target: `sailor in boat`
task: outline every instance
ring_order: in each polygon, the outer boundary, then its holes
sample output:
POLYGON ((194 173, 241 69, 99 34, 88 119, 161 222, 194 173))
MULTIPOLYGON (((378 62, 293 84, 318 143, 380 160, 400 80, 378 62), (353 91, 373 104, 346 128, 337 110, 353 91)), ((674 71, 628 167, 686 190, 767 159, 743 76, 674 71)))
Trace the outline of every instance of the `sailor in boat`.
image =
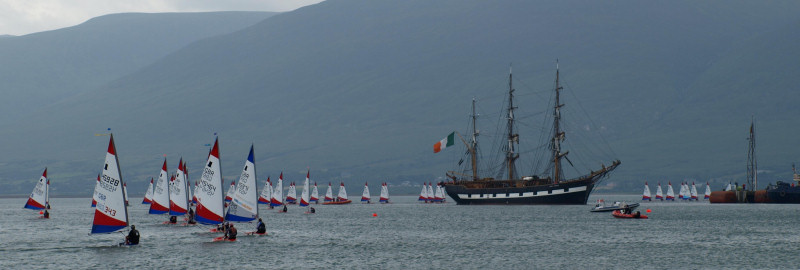
POLYGON ((128 235, 126 236, 125 241, 125 245, 138 245, 140 236, 138 230, 135 229, 135 225, 131 225, 131 229, 128 235))
POLYGON ((237 235, 237 231, 233 224, 229 224, 228 226, 229 226, 225 233, 225 235, 224 239, 231 240, 235 240, 237 235))
POLYGON ((639 218, 641 214, 640 215, 640 211, 636 211, 633 215, 634 218, 639 218))
POLYGON ((258 221, 256 233, 259 234, 265 234, 266 232, 266 226, 264 222, 263 222, 261 218, 259 218, 258 221))
POLYGON ((622 203, 621 205, 622 209, 622 213, 625 214, 631 214, 631 210, 629 206, 628 207, 627 203, 622 203))
POLYGON ((46 207, 44 208, 48 209, 51 209, 51 207, 49 203, 50 202, 46 203, 46 207))
POLYGON ((49 219, 49 213, 47 209, 45 209, 43 213, 43 218, 49 219))
POLYGON ((195 217, 193 209, 190 208, 188 212, 188 224, 196 224, 195 217))
POLYGON ((177 216, 170 216, 169 223, 172 224, 176 224, 177 222, 177 216))
POLYGON ((287 212, 288 210, 286 204, 284 204, 283 207, 282 212, 287 212))
POLYGON ((315 213, 315 208, 314 207, 310 207, 310 213, 315 213))

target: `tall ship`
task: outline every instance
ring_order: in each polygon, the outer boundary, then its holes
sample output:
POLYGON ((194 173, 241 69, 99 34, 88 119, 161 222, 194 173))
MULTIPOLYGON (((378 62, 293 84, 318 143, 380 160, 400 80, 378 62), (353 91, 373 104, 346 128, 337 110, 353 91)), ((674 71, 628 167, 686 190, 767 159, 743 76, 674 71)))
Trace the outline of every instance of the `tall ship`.
MULTIPOLYGON (((618 160, 613 160, 608 165, 601 163, 599 168, 580 173, 574 177, 567 177, 564 172, 565 161, 574 168, 573 162, 567 157, 569 153, 562 145, 566 138, 566 133, 562 128, 562 108, 566 105, 561 103, 560 93, 563 88, 559 80, 559 70, 557 65, 555 75, 554 100, 552 110, 545 114, 551 114, 552 120, 550 130, 543 137, 542 147, 536 147, 545 151, 529 151, 539 153, 539 164, 543 164, 539 174, 519 174, 517 163, 522 155, 530 152, 517 150, 521 139, 518 129, 515 112, 518 108, 515 102, 515 90, 513 86, 513 75, 510 71, 507 98, 504 102, 505 108, 503 112, 505 125, 500 145, 501 165, 495 165, 494 168, 501 168, 493 172, 479 171, 478 159, 479 155, 478 137, 479 133, 476 125, 475 98, 472 102, 471 136, 468 142, 459 134, 458 136, 467 148, 466 155, 469 161, 461 171, 448 171, 446 175, 449 181, 443 184, 446 194, 460 205, 508 204, 527 205, 579 205, 586 204, 589 196, 598 183, 622 163, 618 160), (493 173, 496 177, 487 177, 480 174, 489 175, 493 173)), ((454 143, 454 136, 452 134, 434 146, 434 153, 454 143)), ((463 158, 458 164, 462 164, 463 158)))

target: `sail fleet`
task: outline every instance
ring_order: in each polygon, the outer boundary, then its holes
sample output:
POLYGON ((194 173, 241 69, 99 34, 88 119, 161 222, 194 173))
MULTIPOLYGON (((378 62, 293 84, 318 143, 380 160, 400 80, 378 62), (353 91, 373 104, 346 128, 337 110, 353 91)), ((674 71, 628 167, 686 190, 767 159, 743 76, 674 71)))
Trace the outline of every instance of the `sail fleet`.
MULTIPOLYGON (((279 177, 275 187, 268 176, 260 193, 258 189, 254 149, 252 144, 237 183, 231 180, 231 185, 223 197, 223 183, 220 159, 219 141, 217 137, 209 153, 202 174, 192 187, 186 164, 181 157, 175 173, 169 173, 166 157, 162 162, 158 178, 152 178, 147 182, 148 187, 141 202, 148 208, 147 213, 153 215, 169 215, 172 221, 177 217, 189 215, 186 219, 207 225, 218 225, 228 222, 252 222, 260 217, 258 204, 267 204, 270 208, 296 202, 296 192, 294 182, 290 183, 286 197, 283 196, 283 172, 279 177)), ((104 164, 95 184, 91 205, 94 210, 90 235, 116 232, 130 226, 128 207, 127 183, 123 181, 122 175, 113 134, 106 134, 110 136, 104 164)), ((49 194, 49 180, 46 167, 23 208, 35 210, 44 210, 44 218, 48 218, 47 209, 50 209, 49 194)), ((309 169, 304 180, 299 203, 300 207, 307 207, 312 203, 319 203, 319 193, 316 181, 311 186, 309 169)), ((340 204, 350 203, 343 183, 340 184, 339 192, 337 198, 332 198, 332 190, 330 182, 323 201, 327 203, 340 204)), ((381 183, 379 203, 389 203, 388 183, 381 183)), ((362 197, 362 202, 370 203, 369 187, 366 183, 362 197)), ((195 224, 191 222, 183 225, 195 224)))
MULTIPOLYGON (((692 182, 690 187, 688 180, 687 182, 682 182, 678 194, 678 200, 683 201, 699 201, 698 193, 696 186, 694 182, 692 182)), ((663 196, 662 189, 660 181, 656 187, 655 201, 675 201, 675 198, 673 188, 671 182, 668 182, 667 186, 667 190, 666 197, 663 196)), ((642 194, 642 201, 652 201, 650 189, 647 182, 645 182, 644 190, 642 194)), ((710 183, 706 182, 703 200, 708 200, 711 193, 710 183)))

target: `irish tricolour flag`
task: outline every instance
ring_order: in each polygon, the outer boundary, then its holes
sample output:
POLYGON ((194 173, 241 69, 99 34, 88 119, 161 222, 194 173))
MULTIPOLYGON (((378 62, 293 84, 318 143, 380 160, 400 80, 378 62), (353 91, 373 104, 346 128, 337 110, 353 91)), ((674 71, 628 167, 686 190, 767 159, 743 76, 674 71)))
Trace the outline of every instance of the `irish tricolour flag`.
POLYGON ((441 150, 454 145, 454 140, 455 132, 453 132, 446 137, 435 144, 434 143, 433 149, 434 153, 437 153, 441 151, 441 150))

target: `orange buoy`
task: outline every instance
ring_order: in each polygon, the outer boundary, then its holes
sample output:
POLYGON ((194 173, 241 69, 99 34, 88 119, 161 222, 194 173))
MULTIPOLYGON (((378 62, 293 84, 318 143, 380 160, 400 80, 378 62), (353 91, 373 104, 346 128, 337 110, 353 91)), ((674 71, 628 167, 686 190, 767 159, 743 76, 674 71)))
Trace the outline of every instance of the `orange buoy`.
POLYGON ((646 212, 649 213, 651 212, 651 209, 647 209, 646 212))
POLYGON ((372 215, 373 217, 377 217, 377 213, 373 213, 372 215))
POLYGON ((39 214, 43 214, 43 211, 40 211, 39 214))

